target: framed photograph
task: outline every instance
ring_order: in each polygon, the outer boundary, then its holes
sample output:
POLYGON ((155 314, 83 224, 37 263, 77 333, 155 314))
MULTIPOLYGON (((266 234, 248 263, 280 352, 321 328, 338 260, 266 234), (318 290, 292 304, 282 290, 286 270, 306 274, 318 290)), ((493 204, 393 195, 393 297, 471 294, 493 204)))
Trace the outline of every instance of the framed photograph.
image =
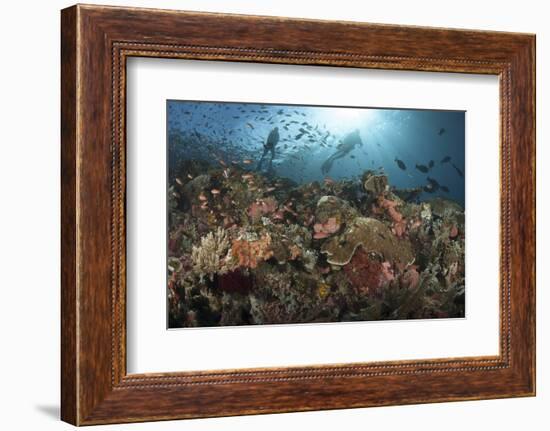
POLYGON ((535 39, 534 35, 204 13, 78 5, 62 10, 62 420, 82 425, 528 396, 535 395, 535 39))

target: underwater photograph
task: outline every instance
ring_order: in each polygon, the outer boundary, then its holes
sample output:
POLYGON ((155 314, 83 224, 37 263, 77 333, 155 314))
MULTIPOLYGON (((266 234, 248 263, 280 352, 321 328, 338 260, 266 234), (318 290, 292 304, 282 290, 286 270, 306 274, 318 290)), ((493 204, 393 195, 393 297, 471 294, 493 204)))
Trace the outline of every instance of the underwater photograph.
POLYGON ((414 319, 464 318, 465 314, 465 111, 457 111, 167 100, 167 326, 171 328, 345 322, 414 319))

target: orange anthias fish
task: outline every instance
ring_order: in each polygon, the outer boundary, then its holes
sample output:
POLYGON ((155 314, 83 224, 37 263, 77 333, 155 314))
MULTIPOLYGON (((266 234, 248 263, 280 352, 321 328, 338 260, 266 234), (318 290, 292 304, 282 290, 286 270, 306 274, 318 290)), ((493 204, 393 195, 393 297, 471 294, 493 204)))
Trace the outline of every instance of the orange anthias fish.
POLYGON ((243 159, 243 164, 247 164, 248 165, 253 163, 253 161, 249 159, 245 159, 244 161, 243 159))

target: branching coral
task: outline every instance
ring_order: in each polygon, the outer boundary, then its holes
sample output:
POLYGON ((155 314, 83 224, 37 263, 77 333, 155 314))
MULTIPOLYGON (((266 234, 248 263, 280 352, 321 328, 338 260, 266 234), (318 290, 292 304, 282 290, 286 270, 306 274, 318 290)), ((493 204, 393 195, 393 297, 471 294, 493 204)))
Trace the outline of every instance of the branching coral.
POLYGON ((219 226, 216 231, 212 232, 201 238, 201 242, 199 246, 193 246, 191 256, 193 264, 193 271, 203 278, 208 275, 212 281, 215 273, 222 274, 227 272, 231 269, 228 265, 227 258, 228 251, 230 246, 230 242, 226 231, 219 226))
POLYGON ((300 321, 330 321, 335 318, 330 313, 337 313, 335 307, 324 307, 324 301, 329 293, 329 286, 324 286, 324 292, 320 294, 319 282, 313 275, 295 272, 289 266, 279 269, 274 268, 268 265, 262 265, 255 273, 258 282, 256 291, 250 297, 251 308, 250 312, 255 323, 272 324, 277 324, 300 321))

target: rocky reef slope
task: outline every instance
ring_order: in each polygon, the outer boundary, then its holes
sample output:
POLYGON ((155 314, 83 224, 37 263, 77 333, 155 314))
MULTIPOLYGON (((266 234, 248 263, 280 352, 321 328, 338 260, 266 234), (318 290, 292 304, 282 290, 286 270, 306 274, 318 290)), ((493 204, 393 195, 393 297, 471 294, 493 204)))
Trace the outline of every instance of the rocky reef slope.
POLYGON ((408 193, 390 188, 387 176, 366 171, 360 181, 335 181, 328 178, 323 181, 297 185, 283 178, 268 178, 235 166, 208 167, 196 162, 187 162, 171 180, 169 189, 168 280, 169 327, 182 327, 321 322, 460 317, 464 317, 464 210, 454 202, 437 198, 428 202, 404 201, 408 193))

